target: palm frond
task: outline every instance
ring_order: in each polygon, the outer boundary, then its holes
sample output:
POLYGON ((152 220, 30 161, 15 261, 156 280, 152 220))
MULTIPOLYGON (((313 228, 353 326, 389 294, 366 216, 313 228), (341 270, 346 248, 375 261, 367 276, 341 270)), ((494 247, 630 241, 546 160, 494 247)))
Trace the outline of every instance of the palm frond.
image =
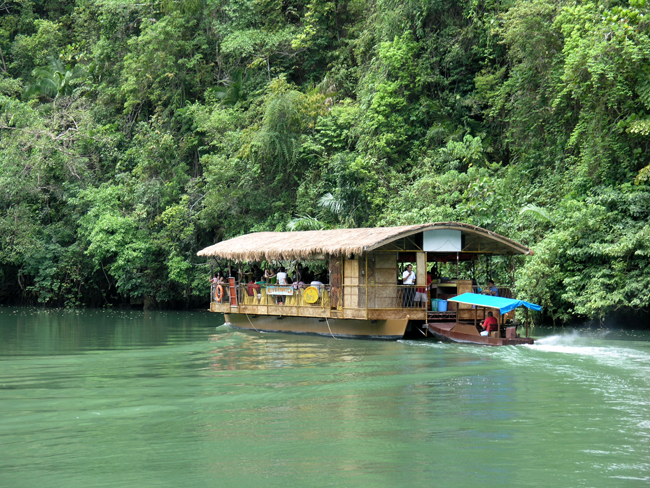
POLYGON ((343 200, 337 198, 331 193, 327 193, 320 198, 318 202, 319 206, 330 211, 330 212, 338 217, 340 217, 343 211, 345 204, 343 200))
POLYGON ((529 215, 539 220, 543 221, 552 222, 553 220, 549 212, 545 209, 541 207, 534 205, 528 205, 521 208, 519 214, 522 215, 529 215))
POLYGON ((325 225, 317 219, 313 217, 309 216, 298 216, 289 221, 287 225, 287 229, 291 231, 319 230, 325 229, 325 225))

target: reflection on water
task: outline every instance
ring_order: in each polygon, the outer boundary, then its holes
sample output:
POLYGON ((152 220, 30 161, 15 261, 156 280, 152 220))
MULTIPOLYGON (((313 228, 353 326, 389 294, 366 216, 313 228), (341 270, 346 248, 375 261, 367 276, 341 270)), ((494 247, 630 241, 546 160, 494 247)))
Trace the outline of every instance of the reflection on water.
POLYGON ((536 328, 542 338, 533 346, 492 348, 425 341, 378 342, 328 339, 324 337, 247 333, 223 325, 216 314, 193 312, 50 311, 0 308, 0 487, 157 486, 423 486, 647 486, 650 464, 647 454, 650 440, 650 333, 587 331, 564 333, 536 328))
POLYGON ((30 308, 0 308, 0 355, 63 354, 74 354, 88 350, 108 350, 112 349, 162 345, 169 342, 186 339, 191 341, 200 329, 196 326, 208 327, 216 323, 223 323, 223 319, 215 316, 206 317, 207 313, 120 311, 95 309, 85 310, 54 310, 30 308))

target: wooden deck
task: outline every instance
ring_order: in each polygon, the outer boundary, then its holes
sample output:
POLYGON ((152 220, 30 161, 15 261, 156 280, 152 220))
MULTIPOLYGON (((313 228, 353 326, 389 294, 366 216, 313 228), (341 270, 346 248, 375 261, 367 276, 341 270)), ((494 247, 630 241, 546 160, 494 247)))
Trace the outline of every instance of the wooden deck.
POLYGON ((232 306, 228 303, 211 302, 210 307, 211 312, 230 314, 237 314, 302 317, 335 318, 341 318, 361 320, 400 320, 406 318, 425 321, 427 317, 425 308, 372 309, 368 308, 345 308, 334 310, 328 307, 314 306, 292 306, 288 304, 283 306, 273 305, 253 305, 241 303, 237 306, 232 306))

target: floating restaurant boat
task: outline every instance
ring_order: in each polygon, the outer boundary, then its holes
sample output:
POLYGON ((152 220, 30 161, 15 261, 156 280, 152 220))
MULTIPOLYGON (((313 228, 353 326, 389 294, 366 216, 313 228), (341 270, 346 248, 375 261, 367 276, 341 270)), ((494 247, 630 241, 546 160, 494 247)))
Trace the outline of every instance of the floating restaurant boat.
MULTIPOLYGON (((288 332, 348 338, 364 338, 394 340, 402 338, 408 329, 428 334, 430 323, 470 324, 485 317, 485 308, 474 309, 470 304, 449 300, 456 296, 477 291, 475 281, 458 279, 458 270, 461 262, 476 262, 481 255, 533 255, 532 250, 499 234, 472 225, 454 222, 442 222, 409 226, 290 232, 258 232, 223 241, 199 251, 198 255, 227 262, 230 273, 225 289, 219 287, 211 292, 210 312, 225 314, 226 322, 235 327, 262 332, 288 332), (320 262, 328 277, 315 282, 284 285, 262 283, 246 276, 241 265, 268 262, 320 262), (429 286, 427 282, 427 267, 438 266, 432 263, 455 263, 457 279, 437 279, 429 286), (415 264, 414 283, 405 285, 399 281, 400 265, 415 264)), ((499 287, 499 296, 512 297, 510 289, 499 287)), ((513 317, 513 312, 508 316, 500 317, 501 322, 513 317)))

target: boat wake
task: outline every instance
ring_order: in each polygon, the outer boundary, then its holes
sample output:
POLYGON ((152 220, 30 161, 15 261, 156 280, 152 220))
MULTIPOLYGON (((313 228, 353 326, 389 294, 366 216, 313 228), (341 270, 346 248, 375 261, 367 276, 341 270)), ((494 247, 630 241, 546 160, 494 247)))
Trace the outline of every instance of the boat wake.
POLYGON ((613 341, 607 344, 609 331, 601 331, 585 335, 574 331, 568 334, 549 336, 536 340, 535 344, 526 346, 529 350, 545 353, 571 355, 580 359, 590 359, 607 366, 626 369, 641 370, 650 372, 650 355, 646 351, 627 347, 619 341, 613 341))
POLYGON ((569 346, 585 344, 594 340, 603 340, 611 332, 608 330, 603 330, 591 333, 587 335, 576 330, 574 330, 569 333, 553 335, 536 339, 535 345, 548 346, 552 346, 556 345, 561 346, 569 346))

